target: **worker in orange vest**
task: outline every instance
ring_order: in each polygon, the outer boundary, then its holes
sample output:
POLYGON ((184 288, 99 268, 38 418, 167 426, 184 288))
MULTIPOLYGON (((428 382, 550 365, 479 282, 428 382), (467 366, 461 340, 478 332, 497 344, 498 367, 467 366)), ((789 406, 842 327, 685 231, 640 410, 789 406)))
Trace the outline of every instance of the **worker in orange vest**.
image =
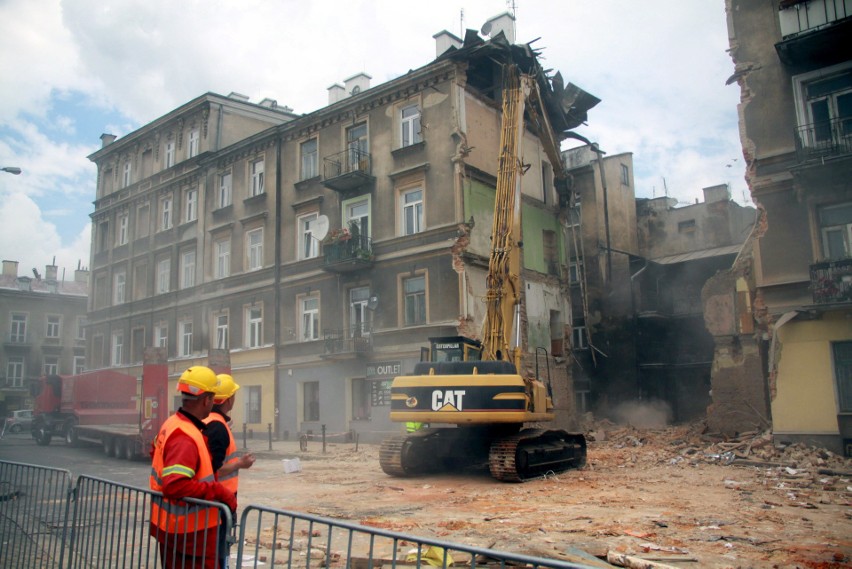
MULTIPOLYGON (((255 463, 255 456, 250 453, 240 456, 237 452, 237 446, 230 425, 231 419, 230 414, 235 402, 235 394, 240 387, 229 374, 220 374, 216 377, 219 381, 212 411, 204 421, 207 426, 205 431, 211 456, 213 470, 216 476, 216 480, 236 495, 238 490, 238 477, 240 469, 249 468, 255 463)), ((220 566, 225 568, 229 551, 227 540, 220 540, 220 566)))
POLYGON ((164 568, 217 569, 219 559, 220 523, 220 509, 212 507, 203 507, 183 502, 184 497, 225 503, 234 514, 237 506, 235 493, 216 481, 211 458, 204 433, 206 426, 203 421, 212 411, 219 380, 211 369, 203 366, 192 366, 184 372, 178 380, 177 389, 182 399, 181 407, 165 421, 153 445, 150 489, 162 493, 162 498, 153 498, 150 524, 151 534, 159 542, 161 562, 164 568))

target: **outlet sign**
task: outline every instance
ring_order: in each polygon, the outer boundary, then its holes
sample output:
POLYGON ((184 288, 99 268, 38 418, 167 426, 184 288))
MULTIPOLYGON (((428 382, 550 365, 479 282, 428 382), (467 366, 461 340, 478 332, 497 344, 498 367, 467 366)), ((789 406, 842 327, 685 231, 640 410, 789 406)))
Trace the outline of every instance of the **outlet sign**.
POLYGON ((366 367, 366 379, 370 380, 381 379, 391 379, 401 373, 401 361, 381 361, 379 362, 368 363, 366 367))

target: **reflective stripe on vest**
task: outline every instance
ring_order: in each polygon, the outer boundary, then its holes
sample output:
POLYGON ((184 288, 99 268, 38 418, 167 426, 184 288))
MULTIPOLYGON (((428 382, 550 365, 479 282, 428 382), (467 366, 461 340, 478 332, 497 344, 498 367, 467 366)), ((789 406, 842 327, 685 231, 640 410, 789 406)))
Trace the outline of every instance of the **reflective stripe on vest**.
MULTIPOLYGON (((207 425, 214 421, 222 424, 226 427, 229 438, 229 442, 222 465, 233 463, 239 460, 239 456, 237 453, 237 446, 230 428, 224 418, 220 413, 213 411, 204 421, 207 425)), ((228 474, 223 476, 217 476, 217 480, 232 492, 237 493, 238 487, 238 482, 239 470, 237 469, 228 474)))
MULTIPOLYGON (((163 425, 155 441, 152 468, 149 484, 152 490, 162 493, 162 482, 164 477, 171 474, 179 474, 200 482, 211 482, 215 480, 210 457, 203 435, 191 422, 174 413, 163 425), (176 465, 164 466, 164 449, 170 437, 178 430, 190 437, 196 445, 199 458, 199 468, 196 472, 190 465, 176 465)), ((219 526, 219 508, 191 504, 178 500, 172 500, 158 496, 152 499, 151 523, 161 531, 172 534, 184 534, 201 531, 219 526)))

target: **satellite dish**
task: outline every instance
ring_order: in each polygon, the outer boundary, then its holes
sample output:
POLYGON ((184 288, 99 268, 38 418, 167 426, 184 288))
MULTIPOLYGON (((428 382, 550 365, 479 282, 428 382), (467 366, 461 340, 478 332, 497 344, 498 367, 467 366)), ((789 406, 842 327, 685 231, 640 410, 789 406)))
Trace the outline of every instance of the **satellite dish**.
POLYGON ((378 295, 374 295, 376 294, 370 296, 367 303, 367 308, 370 310, 374 310, 377 308, 379 300, 378 295))
POLYGON ((492 29, 492 25, 490 21, 489 21, 484 24, 483 25, 481 29, 481 33, 486 36, 490 36, 491 31, 492 29))
POLYGON ((315 223, 314 236, 317 240, 323 240, 327 236, 329 228, 329 218, 325 215, 319 215, 315 223))

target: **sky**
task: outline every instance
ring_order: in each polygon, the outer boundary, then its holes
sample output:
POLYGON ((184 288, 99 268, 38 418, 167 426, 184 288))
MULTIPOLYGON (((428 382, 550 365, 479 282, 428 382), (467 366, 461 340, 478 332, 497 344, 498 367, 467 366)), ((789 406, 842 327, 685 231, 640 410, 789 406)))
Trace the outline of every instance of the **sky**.
POLYGON ((0 167, 21 167, 21 176, 0 171, 0 259, 19 261, 19 275, 55 262, 61 277, 72 279, 74 268, 88 266, 96 168, 86 157, 100 147, 100 134, 125 135, 204 93, 243 93, 254 103, 268 97, 302 115, 327 105, 327 87, 365 71, 376 86, 429 63, 436 57, 433 35, 445 29, 462 38, 464 29, 479 30, 490 17, 513 10, 516 16, 516 41, 542 50, 543 64, 601 100, 576 132, 599 144, 608 155, 633 152, 636 197, 671 196, 685 205, 703 197, 703 187, 729 183, 733 200, 750 206, 737 123, 738 86, 724 84, 735 71, 729 53, 723 0, 431 0, 427 2, 375 0, 0 0, 0 156, 0 167))

